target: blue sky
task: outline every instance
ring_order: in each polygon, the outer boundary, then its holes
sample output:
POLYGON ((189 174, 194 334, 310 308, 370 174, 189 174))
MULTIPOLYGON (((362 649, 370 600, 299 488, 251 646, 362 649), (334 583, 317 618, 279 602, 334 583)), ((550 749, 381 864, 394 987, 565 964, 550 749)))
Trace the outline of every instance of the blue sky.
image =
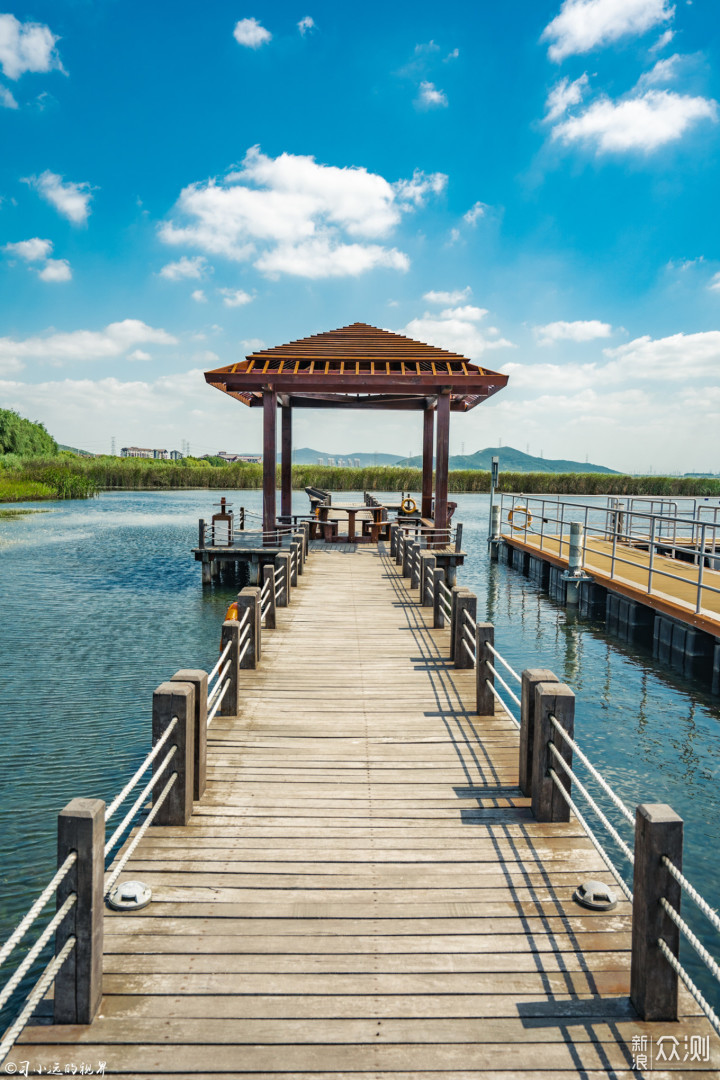
MULTIPOLYGON (((0 402, 42 422, 60 441, 99 452, 130 444, 179 448, 186 439, 195 453, 260 449, 260 417, 205 385, 201 372, 258 348, 361 320, 448 348, 510 376, 509 388, 452 425, 451 450, 468 452, 497 443, 634 471, 720 470, 720 298, 718 6, 710 0, 522 0, 513 4, 238 3, 233 0, 141 4, 126 0, 36 0, 32 7, 9 7, 0 14, 0 402)), ((296 418, 294 442, 338 454, 371 449, 418 453, 422 424, 412 417, 301 412, 296 418)))

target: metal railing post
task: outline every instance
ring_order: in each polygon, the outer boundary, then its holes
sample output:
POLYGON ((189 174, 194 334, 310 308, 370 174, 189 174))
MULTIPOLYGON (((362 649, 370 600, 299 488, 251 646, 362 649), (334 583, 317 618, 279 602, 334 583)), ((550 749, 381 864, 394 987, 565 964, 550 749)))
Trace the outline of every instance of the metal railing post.
MULTIPOLYGON (((247 586, 241 590, 237 597, 238 611, 238 619, 241 624, 245 611, 249 609, 249 646, 239 664, 240 669, 252 669, 256 668, 261 656, 261 615, 260 588, 255 586, 247 586)), ((240 654, 244 653, 244 643, 239 649, 240 654)))
POLYGON ((263 588, 267 587, 269 604, 266 611, 265 618, 265 629, 276 629, 276 604, 275 581, 275 568, 273 564, 265 564, 263 568, 263 588))
POLYGON ((701 527, 700 534, 699 562, 698 569, 698 582, 696 608, 696 613, 700 613, 702 602, 703 575, 705 560, 706 525, 704 522, 701 527))
MULTIPOLYGON (((177 723, 169 739, 177 748, 170 765, 168 776, 175 772, 177 776, 154 820, 157 825, 175 826, 188 824, 193 809, 195 710, 195 689, 192 683, 166 681, 154 691, 152 709, 152 727, 153 745, 162 737, 172 720, 176 717, 177 723)), ((158 800, 162 791, 162 784, 157 784, 153 792, 153 805, 158 800)), ((153 776, 161 770, 162 762, 159 756, 153 763, 153 776)))
MULTIPOLYGON (((531 778, 532 789, 531 794, 533 814, 538 821, 553 822, 568 822, 570 813, 569 806, 558 790, 550 774, 550 769, 557 771, 553 755, 549 747, 552 742, 568 766, 572 768, 572 750, 565 740, 556 735, 550 717, 553 716, 569 735, 573 738, 575 694, 566 684, 549 682, 535 684, 535 719, 531 778)), ((571 790, 570 779, 561 768, 558 777, 560 783, 569 794, 571 790)))
MULTIPOLYGON (((206 672, 200 669, 181 669, 172 676, 171 682, 191 683, 195 688, 194 704, 194 738, 193 799, 197 800, 201 798, 206 788, 207 730, 207 716, 208 676, 206 672)), ((233 656, 231 651, 229 659, 233 656)))
POLYGON ((649 539, 649 552, 648 575, 648 580, 647 591, 649 595, 652 590, 652 582, 654 563, 656 524, 656 518, 653 516, 651 520, 649 539))
MULTIPOLYGON (((455 638, 453 647, 454 657, 454 665, 456 669, 471 668, 475 666, 475 658, 470 656, 467 650, 463 645, 463 641, 467 641, 466 626, 468 626, 464 613, 467 612, 473 621, 477 621, 477 597, 473 593, 465 592, 457 595, 455 606, 456 616, 455 620, 454 633, 455 638)), ((474 644, 476 635, 471 632, 474 644)))
POLYGON ((494 646, 494 623, 478 623, 476 629, 476 711, 479 716, 493 716, 495 709, 495 698, 487 683, 494 685, 494 675, 487 666, 488 662, 492 663, 492 654, 487 645, 494 646))
POLYGON ((222 624, 220 649, 221 653, 228 643, 232 643, 229 655, 230 665, 228 672, 229 685, 220 705, 218 712, 220 716, 236 716, 239 711, 239 698, 238 677, 239 665, 238 661, 239 651, 240 627, 238 620, 227 620, 222 624))
POLYGON ((680 932, 659 902, 663 898, 679 913, 681 900, 681 887, 662 863, 662 855, 682 870, 683 821, 667 804, 644 804, 637 807, 635 829, 630 1000, 643 1020, 677 1020, 678 990, 678 977, 660 950, 657 942, 661 937, 674 956, 678 957, 680 932))
POLYGON ((521 720, 519 742, 519 786, 525 797, 530 797, 532 793, 532 767, 534 744, 535 720, 535 689, 541 683, 545 684, 559 682, 553 672, 548 669, 526 669, 521 674, 521 720))
POLYGON ((71 894, 76 894, 76 901, 57 928, 55 938, 55 956, 60 953, 70 937, 75 937, 75 944, 56 976, 54 992, 54 1023, 87 1025, 92 1022, 99 1008, 102 996, 104 885, 105 802, 95 799, 77 798, 70 801, 58 815, 58 838, 57 849, 58 869, 62 866, 72 851, 78 853, 76 861, 59 885, 57 891, 57 910, 61 908, 71 894))

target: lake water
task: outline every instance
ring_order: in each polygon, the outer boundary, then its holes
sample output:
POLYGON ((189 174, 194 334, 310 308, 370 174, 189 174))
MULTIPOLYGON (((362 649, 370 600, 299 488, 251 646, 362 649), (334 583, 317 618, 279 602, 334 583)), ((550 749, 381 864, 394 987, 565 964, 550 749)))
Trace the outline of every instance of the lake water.
MULTIPOLYGON (((0 757, 0 942, 4 940, 54 871, 57 812, 74 796, 112 798, 149 749, 152 689, 182 667, 211 667, 216 659, 220 625, 234 588, 225 584, 203 589, 191 551, 196 541, 198 517, 208 518, 222 493, 204 491, 108 493, 90 501, 35 504, 48 512, 0 522, 2 715, 3 751, 0 757)), ((673 674, 644 651, 606 636, 603 624, 580 618, 551 601, 539 587, 512 569, 489 561, 487 553, 488 495, 452 496, 458 503, 455 519, 464 523, 463 545, 469 556, 457 579, 478 594, 478 616, 496 624, 496 646, 515 668, 547 667, 576 691, 576 739, 627 803, 668 802, 685 819, 685 871, 714 907, 720 904, 720 701, 700 686, 673 674)), ((717 957, 720 945, 687 901, 683 911, 717 957)), ((720 995, 687 949, 682 954, 718 1010, 720 995)), ((234 506, 260 511, 261 492, 227 492, 234 506)), ((307 513, 307 497, 294 493, 294 512, 307 513)))

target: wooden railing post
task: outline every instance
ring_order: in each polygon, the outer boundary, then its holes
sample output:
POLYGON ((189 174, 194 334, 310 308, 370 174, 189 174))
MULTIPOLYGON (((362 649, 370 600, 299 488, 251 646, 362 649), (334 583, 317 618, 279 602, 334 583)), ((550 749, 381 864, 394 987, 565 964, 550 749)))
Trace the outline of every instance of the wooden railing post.
POLYGON ((72 935, 76 938, 76 943, 56 977, 54 992, 54 1023, 87 1025, 93 1021, 99 1007, 102 995, 104 893, 105 803, 95 799, 77 798, 70 801, 58 816, 58 867, 62 866, 71 851, 77 852, 77 860, 57 889, 57 908, 61 908, 70 894, 75 893, 77 899, 56 930, 55 951, 57 956, 72 935))
POLYGON ((445 609, 442 600, 442 586, 444 586, 445 579, 444 570, 441 568, 436 568, 433 572, 433 628, 444 628, 446 620, 445 609))
POLYGON ((220 651, 222 652, 228 643, 232 643, 229 655, 230 665, 228 676, 230 683, 221 703, 217 715, 224 716, 236 716, 239 711, 238 665, 240 629, 238 620, 227 620, 222 624, 221 633, 220 651))
POLYGON ((493 657, 487 645, 494 646, 494 623, 478 623, 476 631, 476 711, 479 716, 493 716, 495 709, 495 698, 487 683, 494 685, 494 676, 487 666, 489 660, 492 664, 493 657))
POLYGON ((408 535, 406 533, 405 541, 403 545, 402 577, 407 578, 411 577, 412 567, 412 561, 414 553, 414 543, 410 542, 408 535))
POLYGON ((298 544, 292 542, 289 546, 289 558, 290 586, 293 588, 297 587, 298 583, 299 563, 298 544))
POLYGON ((432 574, 436 567, 436 558, 430 551, 423 551, 421 558, 420 591, 420 602, 421 606, 432 607, 434 599, 433 592, 430 586, 432 580, 432 574))
POLYGON ((455 607, 454 644, 453 648, 455 669, 472 668, 475 663, 474 658, 463 645, 463 641, 468 642, 468 647, 474 651, 476 636, 475 631, 469 625, 465 616, 466 611, 475 624, 477 619, 477 596, 467 590, 457 594, 455 607), (468 638, 472 640, 473 644, 471 648, 468 638))
MULTIPOLYGON (((153 803, 158 799, 167 781, 173 773, 177 773, 175 781, 154 819, 156 824, 171 826, 188 824, 193 808, 194 745, 195 725, 195 688, 191 683, 167 681, 161 684, 153 693, 152 724, 153 746, 162 736, 174 717, 178 720, 167 744, 168 750, 174 745, 178 748, 153 791, 153 803)), ((157 773, 166 755, 162 751, 153 763, 153 775, 157 773)))
POLYGON ((643 1020, 677 1020, 678 992, 678 976, 660 951, 658 940, 663 938, 674 957, 678 957, 680 932, 659 903, 663 897, 676 911, 680 912, 681 888, 661 862, 663 855, 678 868, 682 868, 683 820, 666 804, 644 804, 637 807, 635 831, 630 1000, 643 1020))
MULTIPOLYGON (((198 669, 182 669, 172 676, 170 682, 182 682, 191 683, 195 689, 193 795, 194 800, 200 799, 205 792, 206 784, 207 730, 207 712, 208 676, 205 671, 198 669)), ((229 687, 225 697, 232 691, 229 687)), ((231 649, 229 659, 233 658, 231 649)))
POLYGON ((421 560, 421 554, 422 550, 419 543, 415 543, 412 547, 410 585, 411 589, 419 588, 420 582, 421 560))
POLYGON ((268 592, 269 606, 267 606, 265 617, 265 629, 276 629, 275 568, 273 564, 265 564, 263 568, 263 587, 268 586, 268 592))
POLYGON ((521 717, 519 763, 519 786, 525 797, 530 797, 532 792, 532 764, 534 744, 535 716, 535 688, 540 683, 550 683, 558 681, 555 675, 548 669, 526 669, 521 674, 521 717))
POLYGON ((277 607, 287 607, 290 602, 290 555, 286 552, 282 552, 275 556, 275 568, 282 571, 279 581, 281 592, 277 602, 277 607))
POLYGON ((467 594, 470 590, 465 586, 453 586, 451 590, 450 642, 449 656, 451 660, 455 660, 456 629, 457 619, 457 599, 459 594, 467 594))
POLYGON ((537 821, 554 822, 568 822, 570 813, 569 806, 558 790, 549 772, 552 767, 562 785, 569 794, 571 790, 570 779, 556 760, 549 747, 552 742, 565 761, 572 768, 572 750, 559 733, 555 730, 549 717, 554 716, 572 738, 574 731, 574 715, 575 695, 567 685, 557 682, 535 684, 535 725, 533 747, 532 778, 532 811, 537 821))
POLYGON ((397 551, 397 540, 399 528, 398 524, 392 524, 390 527, 390 558, 395 558, 397 551))
POLYGON ((304 547, 304 536, 300 533, 292 533, 292 543, 297 549, 297 566, 298 574, 302 575, 304 571, 305 554, 304 547))
POLYGON ((456 553, 461 552, 462 548, 462 544, 463 524, 459 522, 456 527, 455 549, 456 553))
POLYGON ((395 558, 397 566, 402 566, 404 563, 404 549, 407 538, 405 531, 399 526, 398 527, 396 546, 396 551, 395 558))
POLYGON ((199 519, 198 526, 198 548, 203 549, 205 546, 205 522, 203 519, 199 519))
MULTIPOLYGON (((249 646, 239 664, 240 669, 255 669, 261 657, 261 619, 260 588, 256 586, 247 586, 241 590, 237 597, 238 611, 238 619, 241 625, 246 610, 249 610, 249 619, 248 623, 249 635, 249 646)), ((238 648, 241 655, 245 647, 244 643, 238 648)), ((240 636, 244 634, 244 628, 240 636)))

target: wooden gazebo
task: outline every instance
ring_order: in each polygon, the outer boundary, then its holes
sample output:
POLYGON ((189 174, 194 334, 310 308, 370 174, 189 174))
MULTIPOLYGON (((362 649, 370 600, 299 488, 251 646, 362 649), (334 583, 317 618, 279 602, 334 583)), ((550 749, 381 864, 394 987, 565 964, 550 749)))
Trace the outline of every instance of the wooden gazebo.
POLYGON ((433 494, 433 449, 435 418, 437 412, 436 474, 434 528, 445 529, 449 521, 447 508, 450 412, 467 412, 506 386, 509 377, 475 365, 461 355, 362 323, 354 324, 253 353, 240 362, 205 372, 206 382, 250 407, 263 407, 264 426, 263 455, 263 530, 276 528, 276 421, 278 405, 281 410, 281 517, 291 516, 291 494, 292 408, 380 410, 421 410, 423 414, 423 463, 421 516, 430 518, 433 494))

